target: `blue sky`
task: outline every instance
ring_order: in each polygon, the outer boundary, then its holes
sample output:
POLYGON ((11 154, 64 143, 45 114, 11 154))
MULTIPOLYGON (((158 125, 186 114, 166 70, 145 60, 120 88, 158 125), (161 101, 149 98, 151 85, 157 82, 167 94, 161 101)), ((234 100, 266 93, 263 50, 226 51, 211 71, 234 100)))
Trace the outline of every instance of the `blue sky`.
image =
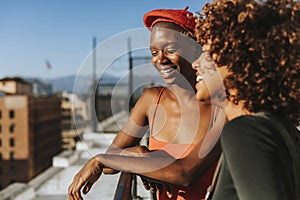
POLYGON ((76 74, 80 66, 92 49, 92 38, 96 36, 98 43, 119 33, 133 29, 144 27, 142 20, 144 14, 152 9, 163 8, 183 8, 188 5, 190 11, 194 12, 199 10, 207 0, 130 0, 34 0, 0 0, 0 78, 11 76, 18 76, 48 78, 61 77, 76 74), (50 71, 45 65, 46 60, 50 61, 51 67, 50 71))

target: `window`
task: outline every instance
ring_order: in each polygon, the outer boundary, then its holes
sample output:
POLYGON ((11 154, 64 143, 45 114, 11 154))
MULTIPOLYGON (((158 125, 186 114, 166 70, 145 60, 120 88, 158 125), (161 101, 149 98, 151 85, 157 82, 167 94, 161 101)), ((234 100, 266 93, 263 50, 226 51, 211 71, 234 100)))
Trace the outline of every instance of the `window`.
POLYGON ((11 175, 15 174, 16 170, 15 171, 15 167, 16 166, 12 165, 10 167, 10 174, 13 174, 11 175))
POLYGON ((14 132, 15 128, 15 124, 11 124, 9 128, 9 132, 12 133, 14 132))
POLYGON ((0 120, 2 117, 2 111, 0 109, 0 120))
POLYGON ((2 140, 0 138, 0 148, 2 145, 2 140))
POLYGON ((9 113, 9 118, 12 119, 15 117, 15 113, 14 110, 10 110, 9 113))
POLYGON ((0 161, 2 161, 2 153, 0 151, 0 161))
POLYGON ((14 152, 10 152, 10 161, 14 161, 15 159, 15 153, 14 152))
POLYGON ((2 131, 2 127, 0 123, 0 134, 2 131))
POLYGON ((15 142, 14 138, 10 138, 10 146, 13 147, 15 146, 15 142))

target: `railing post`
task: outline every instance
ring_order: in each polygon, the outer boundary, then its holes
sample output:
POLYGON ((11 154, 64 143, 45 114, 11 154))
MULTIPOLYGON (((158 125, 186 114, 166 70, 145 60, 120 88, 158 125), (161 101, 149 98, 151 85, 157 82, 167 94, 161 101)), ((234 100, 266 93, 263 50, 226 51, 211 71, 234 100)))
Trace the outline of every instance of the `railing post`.
POLYGON ((133 199, 137 199, 138 195, 137 194, 137 180, 136 175, 132 175, 132 185, 133 183, 132 193, 133 199))
POLYGON ((115 193, 114 200, 132 200, 131 192, 132 182, 132 174, 123 172, 121 172, 118 183, 115 193))

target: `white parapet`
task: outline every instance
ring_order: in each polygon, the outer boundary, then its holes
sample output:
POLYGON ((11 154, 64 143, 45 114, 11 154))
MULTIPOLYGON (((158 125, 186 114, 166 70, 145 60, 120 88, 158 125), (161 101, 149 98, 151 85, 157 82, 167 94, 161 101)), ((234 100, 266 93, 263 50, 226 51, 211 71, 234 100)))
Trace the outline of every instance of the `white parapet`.
POLYGON ((13 183, 0 192, 0 199, 3 200, 31 200, 35 198, 36 196, 36 194, 34 188, 24 183, 13 183))
POLYGON ((66 150, 56 156, 53 157, 53 166, 56 167, 68 167, 74 163, 79 160, 80 156, 80 152, 76 151, 68 150, 66 150))

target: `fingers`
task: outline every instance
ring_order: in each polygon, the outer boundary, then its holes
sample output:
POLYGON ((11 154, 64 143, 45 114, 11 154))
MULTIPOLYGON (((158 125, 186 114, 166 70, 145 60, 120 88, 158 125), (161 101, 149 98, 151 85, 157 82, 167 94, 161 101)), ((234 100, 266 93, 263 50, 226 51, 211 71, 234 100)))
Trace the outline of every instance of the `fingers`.
POLYGON ((149 186, 150 184, 150 191, 153 193, 157 193, 157 195, 162 194, 163 190, 163 185, 158 183, 150 182, 149 186))
POLYGON ((103 171, 104 174, 115 174, 119 172, 120 171, 110 168, 104 168, 103 171))
POLYGON ((150 187, 148 179, 142 178, 141 179, 143 183, 143 185, 146 190, 150 190, 150 187))
POLYGON ((143 185, 146 190, 150 190, 151 193, 156 193, 156 195, 158 195, 162 194, 163 190, 163 185, 159 183, 154 182, 146 178, 141 177, 141 179, 143 183, 143 185))
POLYGON ((168 198, 172 198, 173 196, 173 192, 171 187, 169 186, 171 185, 167 185, 165 186, 166 190, 166 193, 168 197, 168 198))
POLYGON ((101 174, 100 173, 96 174, 92 177, 86 182, 82 181, 83 180, 76 175, 71 185, 69 186, 68 191, 68 200, 83 200, 82 196, 81 195, 81 190, 83 186, 83 191, 82 189, 83 194, 87 194, 90 190, 91 189, 93 184, 97 181, 101 174), (85 183, 85 187, 84 185, 85 183))
POLYGON ((93 184, 99 179, 100 175, 100 173, 99 173, 95 175, 90 179, 89 180, 86 184, 83 190, 83 193, 86 194, 89 192, 93 184))
POLYGON ((87 194, 90 190, 93 184, 98 180, 101 175, 102 171, 102 168, 97 160, 98 159, 92 159, 75 175, 71 184, 68 188, 68 200, 83 200, 81 193, 82 188, 83 190, 83 194, 87 194))
POLYGON ((161 184, 156 184, 157 192, 160 196, 161 195, 163 191, 163 185, 161 184))
POLYGON ((82 186, 81 179, 76 175, 75 175, 72 183, 68 188, 68 200, 83 200, 82 196, 81 195, 80 190, 82 186))
POLYGON ((154 182, 150 182, 149 184, 150 186, 150 190, 152 193, 156 193, 157 190, 156 185, 154 182))

